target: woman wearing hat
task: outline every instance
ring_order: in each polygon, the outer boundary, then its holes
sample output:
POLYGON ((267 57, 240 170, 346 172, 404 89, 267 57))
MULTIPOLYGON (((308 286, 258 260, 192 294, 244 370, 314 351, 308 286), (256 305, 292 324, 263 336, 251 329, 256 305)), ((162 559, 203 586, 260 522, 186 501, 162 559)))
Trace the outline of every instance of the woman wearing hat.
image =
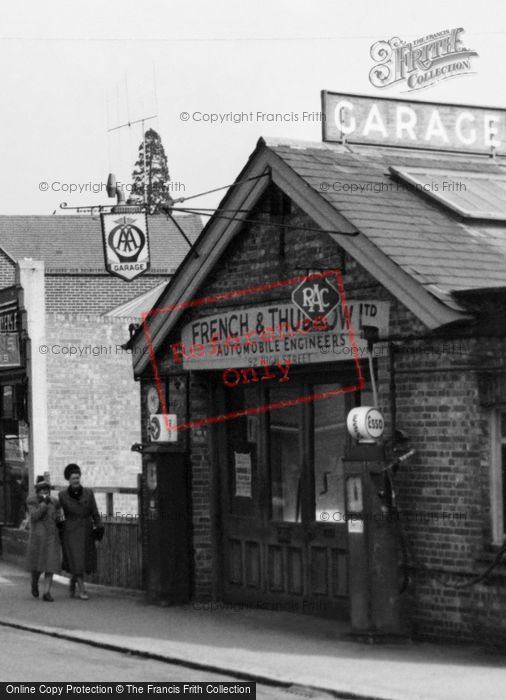
POLYGON ((97 567, 97 558, 95 541, 102 538, 104 530, 97 507, 94 495, 92 490, 81 485, 81 470, 77 464, 68 464, 64 471, 64 478, 69 481, 69 488, 59 492, 59 499, 65 518, 62 540, 63 548, 63 568, 71 574, 70 589, 70 594, 73 598, 77 593, 80 599, 87 601, 88 597, 84 585, 84 575, 95 572, 97 567))
POLYGON ((39 597, 39 590, 38 585, 41 572, 45 572, 43 601, 52 602, 51 590, 53 574, 60 570, 61 550, 57 524, 61 519, 61 511, 59 501, 55 498, 50 497, 50 484, 42 477, 38 477, 35 487, 35 495, 27 498, 27 505, 30 521, 30 529, 27 556, 27 564, 32 576, 31 583, 31 589, 33 597, 39 597))

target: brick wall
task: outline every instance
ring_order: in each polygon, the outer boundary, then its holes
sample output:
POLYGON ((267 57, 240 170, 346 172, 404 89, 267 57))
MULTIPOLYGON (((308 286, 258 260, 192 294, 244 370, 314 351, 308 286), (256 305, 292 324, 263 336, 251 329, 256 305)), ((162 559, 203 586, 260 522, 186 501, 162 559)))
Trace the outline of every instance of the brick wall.
MULTIPOLYGON (((74 314, 48 313, 46 319, 46 343, 49 349, 47 356, 49 459, 52 480, 56 483, 64 483, 62 472, 68 462, 77 462, 82 467, 84 484, 91 486, 137 486, 137 475, 141 470, 140 455, 130 451, 131 444, 140 440, 140 419, 139 384, 133 380, 131 354, 119 348, 128 338, 128 325, 133 319, 120 319, 74 314)), ((114 495, 115 511, 137 514, 137 500, 134 495, 114 495)), ((105 496, 96 495, 100 509, 105 510, 105 496)))
MULTIPOLYGON (((209 275, 204 286, 196 293, 195 299, 221 292, 250 287, 302 275, 308 267, 341 268, 343 251, 328 235, 287 229, 283 237, 278 229, 256 224, 244 227, 231 243, 213 272, 209 275)), ((210 597, 213 578, 211 511, 211 458, 208 446, 208 427, 190 430, 190 454, 192 466, 195 596, 205 598, 210 597)), ((345 256, 344 283, 348 298, 385 300, 391 302, 392 332, 399 333, 409 327, 415 333, 425 329, 400 302, 393 297, 349 256, 345 256)), ((231 301, 195 308, 185 313, 165 346, 159 351, 157 362, 162 375, 172 371, 181 372, 181 365, 174 364, 167 345, 180 339, 180 327, 196 317, 211 315, 221 309, 230 309, 231 301)), ((190 415, 192 420, 213 414, 202 373, 191 374, 190 415)), ((275 299, 289 300, 291 290, 284 289, 247 295, 247 304, 233 303, 234 308, 244 308, 254 303, 262 304, 275 299)), ((302 228, 315 226, 302 212, 293 206, 292 214, 285 222, 302 228)), ((387 358, 380 358, 378 362, 380 374, 383 380, 380 390, 383 405, 388 396, 387 358)), ((270 196, 266 195, 250 218, 269 220, 270 196)), ((152 372, 148 369, 145 379, 146 387, 152 380, 152 372)), ((387 422, 390 417, 386 406, 387 422)))
MULTIPOLYGON (((325 234, 288 230, 283 236, 278 229, 255 224, 244 227, 231 243, 195 298, 280 280, 303 274, 304 268, 341 267, 344 259, 344 285, 348 298, 390 301, 390 336, 406 338, 395 349, 395 397, 391 389, 390 357, 386 351, 378 360, 379 401, 386 418, 386 439, 391 439, 392 407, 396 408, 396 427, 405 431, 417 453, 398 473, 399 505, 404 516, 401 522, 407 545, 411 583, 405 598, 409 601, 415 635, 423 637, 474 639, 478 630, 493 638, 506 638, 503 621, 505 609, 504 578, 492 585, 456 588, 484 567, 481 559, 490 541, 489 484, 490 452, 487 409, 480 405, 479 384, 476 368, 483 364, 483 341, 456 338, 414 342, 408 338, 428 331, 419 320, 325 234)), ((192 436, 190 449, 193 468, 195 548, 195 573, 197 588, 203 595, 208 592, 212 575, 210 528, 210 454, 202 437, 205 427, 198 437, 192 436)), ((158 356, 158 363, 162 373, 182 368, 173 364, 168 345, 179 340, 181 326, 196 317, 209 315, 231 306, 229 302, 190 309, 182 318, 158 356)), ((210 414, 206 390, 192 375, 191 396, 192 418, 210 414)), ((287 290, 248 295, 248 305, 283 298, 287 290)), ((285 224, 315 226, 303 213, 292 206, 292 212, 285 224)), ((249 219, 269 218, 269 199, 267 195, 249 219)), ((495 341, 493 356, 506 363, 505 341, 495 341)))
POLYGON ((490 461, 491 449, 489 429, 490 409, 481 405, 479 374, 491 361, 484 349, 495 341, 493 364, 506 359, 505 342, 483 339, 456 339, 450 342, 406 344, 398 350, 396 364, 398 426, 406 431, 418 453, 398 474, 400 501, 411 520, 404 523, 414 575, 413 587, 415 632, 420 636, 456 638, 479 641, 506 639, 504 615, 491 614, 486 600, 493 601, 492 610, 505 605, 505 567, 498 569, 486 584, 467 586, 469 582, 489 564, 492 557, 487 554, 491 543, 490 506, 490 461), (424 511, 426 515, 422 522, 415 521, 417 511, 424 511), (430 352, 435 345, 439 354, 430 352))
POLYGON ((0 249, 0 288, 3 288, 11 286, 15 283, 15 265, 11 259, 0 249))
POLYGON ((99 274, 74 275, 50 274, 46 273, 46 307, 48 312, 65 312, 103 314, 120 305, 148 291, 164 281, 168 281, 168 275, 143 275, 130 282, 109 275, 99 274))

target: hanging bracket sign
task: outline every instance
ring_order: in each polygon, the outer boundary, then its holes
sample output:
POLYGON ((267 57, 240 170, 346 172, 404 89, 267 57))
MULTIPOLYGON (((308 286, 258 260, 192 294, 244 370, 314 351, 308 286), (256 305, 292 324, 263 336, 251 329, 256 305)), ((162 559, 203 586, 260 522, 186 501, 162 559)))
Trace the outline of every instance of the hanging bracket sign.
POLYGON ((103 242, 106 270, 111 274, 119 277, 127 281, 131 281, 147 271, 150 266, 150 256, 147 217, 144 212, 113 213, 101 214, 103 242))

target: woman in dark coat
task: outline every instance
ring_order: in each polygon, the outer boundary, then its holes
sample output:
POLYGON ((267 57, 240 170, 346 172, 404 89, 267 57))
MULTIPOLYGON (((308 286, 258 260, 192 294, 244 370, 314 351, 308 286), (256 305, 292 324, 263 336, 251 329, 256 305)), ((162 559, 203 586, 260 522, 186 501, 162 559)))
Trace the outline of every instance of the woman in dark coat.
POLYGON ((88 597, 84 587, 84 575, 95 572, 97 567, 96 540, 101 538, 104 530, 97 507, 94 495, 91 489, 83 487, 80 482, 81 470, 77 464, 68 464, 64 471, 64 478, 69 481, 69 488, 59 492, 59 499, 65 518, 62 540, 63 548, 63 568, 71 574, 70 589, 70 595, 74 598, 76 591, 76 584, 79 598, 86 601, 88 597))
POLYGON ((38 584, 41 572, 45 571, 43 601, 52 602, 51 590, 53 574, 60 571, 61 551, 58 529, 58 524, 61 519, 61 511, 59 501, 55 498, 50 498, 50 484, 40 476, 35 486, 36 495, 27 498, 27 505, 30 521, 30 528, 27 555, 27 567, 32 574, 31 584, 32 595, 39 598, 39 591, 38 584))

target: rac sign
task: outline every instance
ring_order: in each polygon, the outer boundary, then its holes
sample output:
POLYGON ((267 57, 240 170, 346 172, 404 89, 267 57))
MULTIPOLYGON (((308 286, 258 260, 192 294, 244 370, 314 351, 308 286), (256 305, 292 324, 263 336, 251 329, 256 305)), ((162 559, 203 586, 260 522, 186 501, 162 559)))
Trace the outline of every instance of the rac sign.
POLYGON ((296 307, 300 309, 305 315, 312 320, 326 316, 338 306, 340 299, 338 291, 330 284, 326 278, 316 279, 314 277, 310 280, 305 280, 296 287, 292 293, 292 301, 296 307))

